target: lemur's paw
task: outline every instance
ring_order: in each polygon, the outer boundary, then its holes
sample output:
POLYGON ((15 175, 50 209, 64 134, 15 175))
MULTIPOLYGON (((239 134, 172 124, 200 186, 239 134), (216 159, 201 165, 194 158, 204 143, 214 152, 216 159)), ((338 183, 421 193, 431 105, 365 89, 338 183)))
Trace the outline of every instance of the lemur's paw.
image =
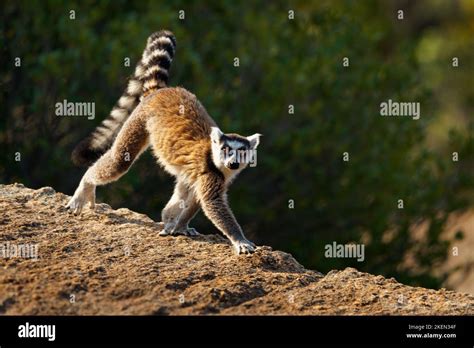
POLYGON ((256 251, 256 245, 252 242, 248 240, 244 239, 239 241, 233 242, 233 247, 237 254, 250 254, 256 251))
POLYGON ((73 196, 69 201, 66 207, 69 211, 74 213, 75 215, 79 215, 82 211, 83 207, 88 203, 90 203, 91 210, 95 208, 95 187, 88 187, 87 189, 79 187, 76 191, 73 196))
POLYGON ((185 235, 190 236, 197 236, 201 234, 196 230, 196 229, 188 227, 185 232, 185 235))
POLYGON ((173 233, 175 225, 176 224, 170 223, 164 223, 164 225, 163 230, 159 232, 159 236, 164 236, 171 235, 175 234, 173 233))
POLYGON ((160 236, 175 235, 194 236, 201 235, 193 228, 188 228, 190 227, 178 229, 174 228, 167 228, 165 227, 159 234, 160 236))

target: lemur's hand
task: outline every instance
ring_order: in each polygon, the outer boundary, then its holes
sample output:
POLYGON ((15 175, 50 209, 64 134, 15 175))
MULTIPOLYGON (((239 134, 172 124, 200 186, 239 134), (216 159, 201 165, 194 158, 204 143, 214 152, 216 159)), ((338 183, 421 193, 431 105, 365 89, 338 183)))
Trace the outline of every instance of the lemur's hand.
POLYGON ((196 229, 185 226, 179 227, 172 223, 168 224, 166 224, 161 232, 159 232, 159 236, 166 236, 170 235, 174 236, 178 235, 191 236, 196 236, 200 235, 200 233, 196 231, 196 229))
POLYGON ((81 182, 74 194, 66 206, 67 210, 68 209, 76 215, 80 214, 85 204, 89 202, 91 209, 95 209, 95 186, 90 184, 85 184, 81 182))
POLYGON ((232 243, 235 251, 238 254, 250 254, 256 251, 256 245, 250 241, 246 239, 242 239, 232 243))

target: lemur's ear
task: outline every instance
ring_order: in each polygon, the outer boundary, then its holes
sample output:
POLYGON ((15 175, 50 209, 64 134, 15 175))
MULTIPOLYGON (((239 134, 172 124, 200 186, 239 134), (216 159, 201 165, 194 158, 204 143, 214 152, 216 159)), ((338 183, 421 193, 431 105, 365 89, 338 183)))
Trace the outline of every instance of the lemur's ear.
POLYGON ((262 134, 257 133, 255 134, 247 137, 248 141, 249 140, 251 148, 254 149, 256 149, 260 142, 260 136, 262 136, 262 134))
POLYGON ((213 143, 218 143, 220 142, 222 137, 224 133, 217 127, 211 127, 211 132, 210 136, 213 143))

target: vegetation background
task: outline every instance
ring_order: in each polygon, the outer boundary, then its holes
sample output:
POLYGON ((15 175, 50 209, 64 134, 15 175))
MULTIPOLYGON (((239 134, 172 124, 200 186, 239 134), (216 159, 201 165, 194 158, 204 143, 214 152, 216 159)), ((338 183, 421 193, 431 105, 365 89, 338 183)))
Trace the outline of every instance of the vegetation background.
MULTIPOLYGON (((474 187, 473 113, 474 107, 474 0, 437 1, 193 1, 6 1, 0 4, 0 86, 0 183, 21 182, 30 187, 52 186, 59 191, 72 194, 84 170, 73 166, 69 158, 73 147, 106 116, 126 86, 126 82, 142 52, 149 33, 165 28, 176 33, 178 48, 171 75, 170 85, 183 86, 196 94, 224 131, 246 134, 263 133, 257 167, 246 170, 229 191, 231 204, 249 239, 290 252, 307 267, 323 271, 350 266, 376 274, 396 277, 400 282, 438 288, 448 274, 434 271, 445 261, 456 241, 442 238, 448 215, 473 207, 474 187), (421 117, 417 122, 408 117, 391 118, 379 116, 379 104, 387 100, 421 102, 421 117), (324 245, 332 243, 365 243, 365 262, 348 259, 331 259, 324 257, 324 245), (96 118, 55 116, 55 103, 64 101, 96 102, 96 118), (414 239, 410 230, 422 222, 429 226, 422 238, 414 239), (350 67, 343 67, 343 57, 350 58, 350 67), (459 162, 452 161, 452 152, 459 152, 459 162), (21 57, 21 67, 14 67, 15 57, 21 57), (459 67, 453 67, 452 57, 459 57, 459 67), (397 209, 398 199, 404 200, 404 209, 397 209), (403 20, 397 19, 399 9, 405 11, 403 20), (343 152, 348 152, 351 160, 343 162, 343 152), (295 11, 294 21, 288 18, 289 9, 295 11), (180 9, 185 11, 185 20, 178 19, 180 9), (240 59, 240 67, 233 66, 235 56, 240 59), (289 104, 294 105, 294 114, 288 114, 289 104), (123 65, 126 57, 131 59, 130 67, 123 65), (70 19, 70 10, 75 10, 75 19, 70 19), (15 161, 16 152, 21 154, 21 161, 15 161)), ((147 152, 120 181, 98 190, 98 199, 116 208, 125 206, 160 220, 160 211, 172 193, 172 179, 156 166, 151 155, 147 152)), ((193 224, 202 232, 217 232, 202 215, 193 224)), ((458 239, 474 230, 456 233, 458 239)))

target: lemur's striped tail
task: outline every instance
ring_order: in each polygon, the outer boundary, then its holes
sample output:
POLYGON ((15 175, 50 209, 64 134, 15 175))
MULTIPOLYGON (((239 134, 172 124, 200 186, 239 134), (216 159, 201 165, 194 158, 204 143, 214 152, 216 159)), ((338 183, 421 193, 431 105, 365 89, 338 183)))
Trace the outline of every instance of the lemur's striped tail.
POLYGON ((80 142, 75 148, 72 153, 72 160, 75 165, 80 166, 90 166, 111 147, 122 126, 144 96, 156 89, 166 87, 168 83, 169 70, 176 48, 176 40, 172 32, 163 30, 152 34, 148 39, 146 47, 140 61, 137 65, 134 73, 129 79, 127 87, 124 93, 113 108, 109 116, 87 137, 80 142))

